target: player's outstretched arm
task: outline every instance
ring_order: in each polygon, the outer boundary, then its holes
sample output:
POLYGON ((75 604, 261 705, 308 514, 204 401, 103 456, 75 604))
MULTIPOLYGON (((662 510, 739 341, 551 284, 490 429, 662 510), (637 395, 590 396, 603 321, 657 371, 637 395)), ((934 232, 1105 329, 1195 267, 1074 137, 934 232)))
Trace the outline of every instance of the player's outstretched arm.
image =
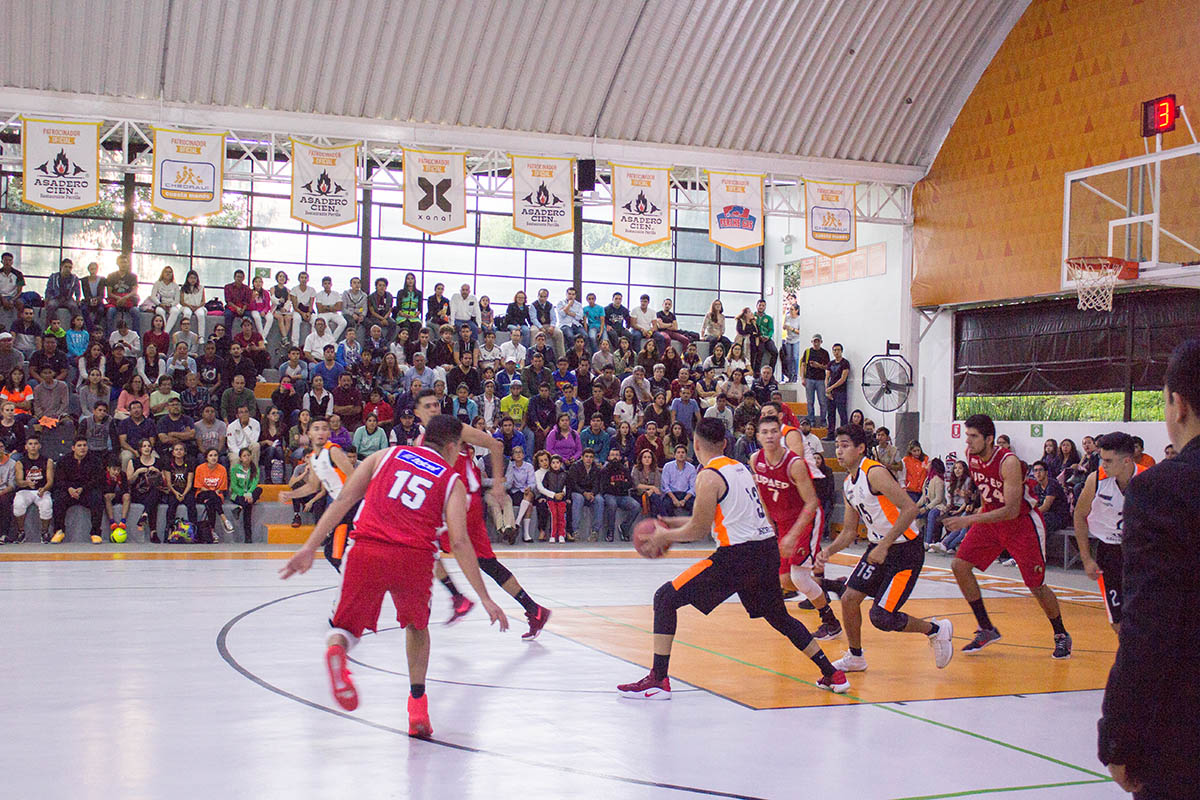
POLYGON ((315 551, 356 503, 364 497, 372 477, 377 469, 380 462, 388 451, 384 450, 373 454, 364 461, 361 469, 355 470, 349 477, 338 496, 325 510, 308 539, 279 572, 281 578, 286 580, 294 574, 307 572, 311 567, 315 551))
POLYGON ((793 461, 789 469, 789 477, 800 494, 804 504, 801 513, 788 531, 781 532, 779 544, 781 554, 790 554, 794 552, 801 535, 812 525, 819 507, 819 501, 810 477, 807 465, 804 461, 798 459, 793 461))
POLYGON ((466 488, 461 481, 455 481, 453 488, 447 496, 444 510, 448 536, 454 556, 468 581, 480 599, 492 622, 499 622, 501 632, 509 629, 506 615, 491 599, 483 582, 476 554, 467 532, 466 511, 468 505, 466 488))
POLYGON ((1088 541, 1089 535, 1088 519, 1097 489, 1098 473, 1091 473, 1087 478, 1076 505, 1074 513, 1074 533, 1085 571, 1090 579, 1095 580, 1100 573, 1098 566, 1092 557, 1088 541))
POLYGON ((675 527, 668 527, 659 523, 656 529, 655 536, 660 546, 667 543, 688 542, 695 541, 711 534, 718 499, 726 484, 723 478, 713 470, 705 469, 696 477, 695 488, 695 498, 691 516, 683 519, 683 523, 675 527))
POLYGON ((895 505, 900 512, 891 529, 877 544, 867 559, 873 563, 882 563, 891 544, 905 532, 913 523, 918 513, 916 504, 898 482, 889 470, 876 468, 868 471, 868 481, 873 491, 885 497, 895 505))

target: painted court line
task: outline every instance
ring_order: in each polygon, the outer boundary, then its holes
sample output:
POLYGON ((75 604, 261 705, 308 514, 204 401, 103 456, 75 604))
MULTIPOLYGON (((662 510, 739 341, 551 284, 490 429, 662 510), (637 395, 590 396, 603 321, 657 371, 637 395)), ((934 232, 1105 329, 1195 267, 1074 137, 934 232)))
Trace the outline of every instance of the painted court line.
POLYGON ((981 795, 1045 789, 1104 783, 1111 782, 1111 778, 1052 783, 1009 787, 979 789, 955 792, 893 798, 893 800, 945 800, 949 798, 970 797, 981 795))

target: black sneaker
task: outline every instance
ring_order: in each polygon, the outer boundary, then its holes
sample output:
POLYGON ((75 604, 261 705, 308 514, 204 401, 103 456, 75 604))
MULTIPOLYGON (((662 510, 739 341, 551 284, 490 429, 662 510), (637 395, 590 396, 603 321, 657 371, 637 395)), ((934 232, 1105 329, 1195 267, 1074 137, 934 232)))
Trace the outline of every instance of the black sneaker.
MULTIPOLYGON (((977 654, 984 648, 1002 637, 997 629, 992 628, 990 629, 978 629, 975 633, 974 637, 971 642, 962 648, 962 652, 967 655, 972 655, 977 654)), ((1068 646, 1068 656, 1069 654, 1069 644, 1068 646)))
POLYGON ((294 513, 292 522, 290 527, 296 528, 300 527, 302 523, 302 519, 300 513, 294 513))
POLYGON ((26 539, 26 533, 22 528, 17 535, 13 543, 20 544, 25 543, 26 539))
POLYGON ((797 597, 799 593, 795 590, 783 589, 782 594, 784 600, 788 600, 797 597))
POLYGON ((1071 657, 1073 641, 1070 635, 1066 633, 1062 634, 1054 634, 1054 640, 1055 646, 1052 654, 1052 658, 1058 660, 1065 660, 1071 657))

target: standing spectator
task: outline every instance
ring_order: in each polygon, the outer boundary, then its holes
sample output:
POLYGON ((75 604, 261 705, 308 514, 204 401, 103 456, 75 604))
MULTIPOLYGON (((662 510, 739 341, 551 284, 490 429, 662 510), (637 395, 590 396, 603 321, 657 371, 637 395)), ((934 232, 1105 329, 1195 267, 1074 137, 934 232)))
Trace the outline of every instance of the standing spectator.
POLYGON ((549 513, 550 530, 549 541, 561 543, 574 540, 574 536, 566 532, 566 508, 567 504, 566 477, 563 457, 557 454, 551 455, 541 453, 543 463, 549 462, 546 467, 537 471, 539 481, 538 485, 549 513))
POLYGON ((182 309, 180 304, 181 296, 181 286, 176 282, 173 270, 170 266, 166 266, 161 270, 159 279, 153 285, 150 293, 141 307, 145 311, 151 312, 155 315, 163 319, 164 323, 162 330, 168 333, 173 329, 180 316, 182 309))
POLYGON ((97 457, 89 452, 87 439, 81 436, 75 439, 71 452, 57 464, 53 494, 53 516, 55 535, 53 541, 62 541, 65 537, 65 520, 67 512, 72 506, 82 506, 89 511, 91 519, 90 539, 93 544, 101 544, 101 519, 104 508, 100 490, 103 471, 101 463, 97 457))
POLYGON ((694 502, 696 467, 688 461, 688 447, 683 444, 677 444, 674 448, 674 459, 662 468, 661 479, 662 495, 659 496, 657 514, 664 517, 684 516, 691 513, 694 502))
POLYGON ((1047 533, 1072 528, 1070 504, 1065 491, 1059 482, 1052 478, 1044 461, 1034 462, 1032 470, 1036 486, 1035 492, 1038 500, 1038 509, 1041 513, 1047 533))
POLYGON ((44 293, 45 309, 45 321, 48 326, 59 309, 67 308, 72 316, 80 313, 81 290, 80 281, 73 273, 73 263, 71 259, 65 257, 60 263, 59 271, 49 277, 44 293))
POLYGON ((613 449, 609 451, 601 475, 601 482, 605 505, 605 539, 609 542, 614 541, 614 533, 618 531, 622 542, 630 542, 632 527, 641 510, 639 502, 633 495, 635 489, 630 469, 618 450, 613 449))
POLYGON ((564 342, 573 343, 577 337, 584 335, 586 324, 583 311, 583 307, 578 301, 575 286, 569 286, 566 290, 566 298, 556 306, 559 329, 564 342))
POLYGON ((596 462, 595 452, 590 449, 584 449, 580 459, 570 467, 567 477, 567 488, 572 501, 572 528, 579 537, 586 537, 588 541, 598 541, 600 529, 604 525, 605 513, 605 496, 601 468, 596 462), (590 528, 584 528, 582 524, 585 510, 590 511, 590 528))
POLYGON ((757 343, 757 350, 751 355, 756 370, 765 364, 769 364, 774 369, 778 356, 778 350, 774 340, 774 320, 766 311, 766 302, 763 298, 756 303, 756 313, 754 319, 758 334, 757 343))
MULTIPOLYGON (((298 342, 302 326, 306 323, 312 328, 316 327, 313 315, 316 295, 316 290, 308 284, 309 276, 307 272, 301 271, 298 275, 298 285, 290 290, 290 298, 294 314, 293 321, 293 344, 298 342)), ((322 328, 328 328, 323 323, 322 328)))
POLYGON ((709 310, 703 318, 701 329, 701 337, 710 344, 710 353, 718 343, 722 346, 724 352, 728 351, 731 343, 726 334, 726 321, 723 311, 723 303, 718 299, 713 299, 709 310))
POLYGON ((434 293, 427 298, 426 305, 426 321, 429 328, 437 329, 444 325, 450 324, 450 301, 444 294, 444 284, 439 282, 434 285, 434 293))
POLYGON ((843 346, 836 342, 832 347, 833 358, 826 367, 825 386, 827 429, 826 439, 832 441, 837 427, 837 415, 840 414, 842 426, 847 424, 848 390, 848 380, 850 372, 850 364, 843 356, 843 346))
MULTIPOLYGON (((565 344, 563 334, 559 327, 559 323, 555 306, 549 300, 549 291, 544 289, 539 289, 537 299, 532 305, 532 320, 540 332, 544 334, 546 343, 552 348, 555 355, 560 356, 565 354, 565 344)), ((553 360, 548 358, 548 363, 553 360)))
POLYGON ((785 382, 797 383, 800 379, 799 369, 800 349, 800 324, 799 309, 797 304, 791 303, 788 307, 783 323, 784 340, 782 350, 782 372, 785 377, 785 382))
POLYGON ((803 371, 808 415, 810 421, 823 417, 828 418, 829 408, 826 392, 826 377, 830 362, 829 355, 822 347, 822 338, 820 334, 813 335, 810 348, 806 349, 801 357, 800 366, 803 371), (820 400, 821 412, 817 412, 817 400, 820 400))
POLYGON ((238 269, 234 271, 233 282, 225 285, 224 290, 225 303, 224 316, 225 329, 227 333, 233 330, 233 320, 247 316, 253 301, 252 289, 245 281, 245 270, 238 269))
POLYGON ((141 328, 135 310, 138 304, 138 277, 130 270, 130 255, 122 252, 116 259, 117 270, 106 277, 105 295, 108 304, 107 315, 107 330, 115 330, 118 316, 124 317, 135 332, 141 328))
POLYGON ((612 295, 612 301, 604 310, 604 320, 610 345, 615 346, 620 336, 628 337, 634 350, 640 349, 642 342, 642 336, 640 332, 631 329, 631 320, 628 309, 622 305, 623 296, 619 291, 612 295))
POLYGON ((925 483, 929 473, 930 463, 929 457, 924 452, 918 440, 912 440, 909 444, 905 455, 902 460, 905 475, 904 482, 905 489, 914 502, 918 501, 922 495, 925 483))
POLYGON ((1191 676, 1200 660, 1200 592, 1196 591, 1196 577, 1200 572, 1200 497, 1194 488, 1200 484, 1200 339, 1193 338, 1178 346, 1168 362, 1165 383, 1165 421, 1168 437, 1177 452, 1176 457, 1132 479, 1126 492, 1123 513, 1123 600, 1118 652, 1107 683, 1099 726, 1099 760, 1107 765, 1116 783, 1141 800, 1170 800, 1195 797, 1200 781, 1200 725, 1200 683, 1183 678, 1161 682, 1147 680, 1147 675, 1191 676))
MULTIPOLYGON (((394 310, 394 324, 390 318, 386 324, 375 318, 375 310, 368 306, 372 320, 383 327, 386 337, 391 339, 397 327, 408 328, 410 340, 415 340, 422 327, 421 321, 424 302, 422 292, 417 288, 415 274, 411 272, 405 274, 403 287, 396 294, 394 310)), ((376 295, 386 294, 387 281, 385 279, 381 290, 378 278, 376 282, 376 295)))
POLYGON ((106 280, 99 275, 99 263, 94 261, 87 265, 87 276, 80 281, 81 293, 81 308, 85 318, 87 329, 92 330, 99 328, 105 320, 105 304, 106 280))

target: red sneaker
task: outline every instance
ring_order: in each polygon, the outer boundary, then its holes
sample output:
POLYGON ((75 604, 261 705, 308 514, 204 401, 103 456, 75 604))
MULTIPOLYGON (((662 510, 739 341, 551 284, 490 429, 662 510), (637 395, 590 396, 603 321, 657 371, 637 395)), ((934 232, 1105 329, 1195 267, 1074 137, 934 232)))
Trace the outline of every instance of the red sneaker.
POLYGON ((830 676, 820 678, 817 683, 818 688, 832 691, 839 694, 848 692, 851 687, 849 682, 845 675, 841 670, 837 670, 830 676))
POLYGON ((619 685, 617 688, 622 697, 633 699, 652 700, 671 700, 671 689, 668 677, 659 678, 652 672, 641 680, 635 683, 619 685))
POLYGON ((464 595, 459 595, 452 600, 452 614, 451 618, 447 620, 446 625, 452 625, 458 621, 471 611, 475 604, 464 595))
POLYGON ((539 606, 537 613, 533 614, 525 613, 529 624, 529 631, 522 635, 522 639, 528 641, 535 639, 543 628, 547 623, 551 615, 551 611, 547 608, 539 606))
POLYGON ((421 739, 431 739, 433 731, 428 712, 428 699, 426 694, 419 698, 414 698, 410 695, 408 702, 409 724, 409 736, 421 739))
POLYGON ((328 647, 326 655, 327 666, 333 694, 338 703, 347 711, 354 711, 359 703, 356 689, 350 677, 350 672, 347 665, 347 654, 344 647, 335 644, 328 647))

